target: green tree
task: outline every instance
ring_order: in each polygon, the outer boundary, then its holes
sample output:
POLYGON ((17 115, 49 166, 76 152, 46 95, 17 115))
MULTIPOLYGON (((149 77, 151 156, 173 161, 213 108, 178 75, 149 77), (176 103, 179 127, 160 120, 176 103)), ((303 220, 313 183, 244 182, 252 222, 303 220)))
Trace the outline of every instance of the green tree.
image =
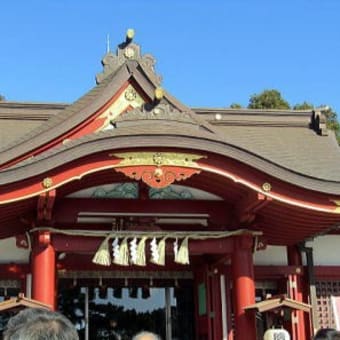
POLYGON ((242 108, 241 104, 237 103, 232 103, 230 106, 230 108, 238 109, 242 108))
POLYGON ((293 110, 310 110, 314 108, 314 105, 305 101, 303 103, 294 105, 293 110))
POLYGON ((253 109, 290 109, 290 106, 286 100, 282 98, 281 93, 278 91, 274 89, 269 89, 271 90, 265 90, 261 93, 259 94, 255 94, 250 97, 248 108, 253 109))
POLYGON ((5 97, 4 96, 0 94, 0 101, 5 101, 5 97))
MULTIPOLYGON (((330 107, 326 105, 322 105, 319 107, 323 107, 327 109, 322 110, 322 113, 325 115, 326 119, 326 124, 327 128, 334 131, 339 144, 340 144, 340 125, 337 117, 337 113, 330 107)), ((314 105, 305 101, 301 104, 297 104, 292 108, 295 110, 303 110, 314 109, 314 105)))
POLYGON ((326 118, 326 124, 327 128, 334 131, 336 135, 337 139, 340 145, 340 126, 339 122, 337 118, 337 114, 332 108, 328 106, 323 106, 327 108, 327 109, 322 111, 326 118))

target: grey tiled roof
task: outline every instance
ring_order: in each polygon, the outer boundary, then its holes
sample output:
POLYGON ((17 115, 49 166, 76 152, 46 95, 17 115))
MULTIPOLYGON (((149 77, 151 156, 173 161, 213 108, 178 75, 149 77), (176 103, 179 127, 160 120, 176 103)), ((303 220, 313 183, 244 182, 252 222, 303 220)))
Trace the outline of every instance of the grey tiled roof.
MULTIPOLYGON (((30 174, 38 174, 61 165, 66 162, 98 152, 126 149, 133 147, 141 148, 146 147, 175 147, 205 153, 210 153, 230 157, 272 176, 301 187, 330 194, 340 194, 340 178, 337 172, 326 167, 320 167, 320 161, 325 163, 327 158, 322 155, 318 158, 309 152, 301 161, 297 156, 294 138, 278 147, 276 141, 284 136, 283 132, 275 130, 271 133, 272 141, 267 143, 263 137, 264 132, 248 136, 248 143, 246 136, 254 132, 249 130, 245 131, 239 131, 243 137, 237 138, 238 133, 225 131, 224 136, 220 136, 192 124, 167 121, 154 121, 152 125, 147 121, 139 121, 134 124, 130 122, 114 129, 88 135, 55 148, 6 170, 3 170, 0 179, 0 184, 5 182, 18 180, 30 174), (274 152, 276 147, 279 152, 274 152), (320 168, 326 168, 320 172, 320 168)), ((305 130, 308 132, 295 131, 297 135, 301 135, 300 141, 307 139, 311 141, 315 138, 321 140, 320 150, 327 151, 333 140, 331 136, 315 136, 313 131, 305 130)), ((334 151, 332 160, 329 156, 327 166, 340 166, 339 159, 334 151)), ((337 146, 333 144, 334 150, 338 151, 337 146)))
POLYGON ((119 87, 121 85, 119 81, 111 83, 111 79, 115 76, 118 77, 128 77, 128 75, 125 64, 113 74, 72 104, 68 106, 57 115, 50 117, 45 124, 39 126, 28 133, 20 136, 13 142, 5 146, 0 146, 0 165, 43 144, 61 135, 66 132, 74 126, 81 123, 87 116, 96 111, 103 103, 103 101, 108 100, 110 97, 119 87))
POLYGON ((16 144, 18 139, 25 135, 42 126, 46 121, 66 108, 68 104, 46 103, 21 103, 4 101, 0 103, 0 149, 7 149, 12 144, 16 144))
POLYGON ((230 109, 213 109, 195 108, 196 113, 220 130, 223 135, 226 142, 237 146, 289 170, 308 176, 324 180, 335 181, 340 181, 340 149, 333 132, 324 129, 323 133, 318 133, 312 126, 314 111, 268 110, 230 109))
MULTIPOLYGON (((33 176, 69 160, 105 150, 134 147, 177 147, 208 152, 232 158, 270 175, 299 186, 322 192, 340 194, 340 150, 333 133, 325 128, 322 117, 311 111, 259 110, 207 108, 189 108, 179 102, 166 92, 164 99, 158 106, 166 109, 161 116, 138 109, 121 116, 116 120, 116 128, 112 130, 88 135, 47 151, 29 160, 24 161, 1 171, 0 184, 18 180, 30 174, 33 176)), ((157 81, 135 60, 128 60, 104 77, 98 85, 70 106, 61 104, 57 114, 57 104, 52 104, 41 111, 37 126, 25 124, 24 116, 39 116, 37 109, 33 112, 29 104, 17 104, 17 112, 2 120, 0 104, 0 129, 16 129, 15 138, 0 146, 0 165, 41 146, 73 129, 108 102, 127 80, 131 78, 141 87, 146 95, 152 100, 157 81), (15 119, 24 124, 15 126, 15 119)))

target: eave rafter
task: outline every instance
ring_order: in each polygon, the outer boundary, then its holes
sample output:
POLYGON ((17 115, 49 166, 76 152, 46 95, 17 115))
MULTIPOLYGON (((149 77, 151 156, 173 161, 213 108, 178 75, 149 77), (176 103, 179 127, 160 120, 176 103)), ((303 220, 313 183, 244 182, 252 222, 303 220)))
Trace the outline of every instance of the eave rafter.
POLYGON ((236 212, 235 213, 238 224, 248 224, 254 221, 257 213, 272 201, 272 198, 264 195, 264 194, 256 192, 249 192, 247 196, 242 199, 237 203, 235 208, 236 212))
POLYGON ((56 190, 51 190, 40 194, 38 198, 37 211, 37 221, 40 222, 44 221, 47 222, 51 221, 52 216, 52 212, 55 201, 56 195, 56 190))

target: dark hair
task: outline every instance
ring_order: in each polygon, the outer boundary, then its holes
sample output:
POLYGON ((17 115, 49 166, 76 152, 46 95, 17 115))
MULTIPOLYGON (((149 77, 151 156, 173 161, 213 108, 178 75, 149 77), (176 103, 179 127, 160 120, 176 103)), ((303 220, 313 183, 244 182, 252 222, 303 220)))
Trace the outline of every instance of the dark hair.
POLYGON ((314 337, 314 340, 340 340, 340 332, 332 328, 324 328, 318 330, 314 337))
POLYGON ((29 308, 20 312, 9 320, 4 335, 4 340, 79 340, 77 332, 73 324, 65 317, 59 313, 47 310, 34 308, 29 308))

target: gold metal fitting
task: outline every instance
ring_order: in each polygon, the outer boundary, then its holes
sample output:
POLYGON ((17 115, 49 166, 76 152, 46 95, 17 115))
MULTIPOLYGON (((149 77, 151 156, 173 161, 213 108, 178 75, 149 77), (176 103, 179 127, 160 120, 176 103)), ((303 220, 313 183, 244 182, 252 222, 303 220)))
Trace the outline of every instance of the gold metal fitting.
POLYGON ((126 33, 126 39, 130 41, 134 38, 135 33, 134 29, 130 28, 129 28, 126 33))
POLYGON ((62 141, 62 144, 65 145, 72 140, 68 138, 65 139, 62 141))
POLYGON ((265 192, 270 192, 272 188, 271 184, 268 182, 266 182, 262 184, 262 190, 265 192))
POLYGON ((49 188, 53 185, 53 181, 52 178, 48 177, 44 178, 42 182, 42 186, 45 188, 49 188))
POLYGON ((155 98, 155 99, 159 101, 160 100, 164 97, 164 92, 163 88, 159 87, 157 87, 154 92, 155 98))
POLYGON ((156 178, 160 178, 163 174, 163 170, 160 168, 156 168, 154 171, 154 175, 156 178))

